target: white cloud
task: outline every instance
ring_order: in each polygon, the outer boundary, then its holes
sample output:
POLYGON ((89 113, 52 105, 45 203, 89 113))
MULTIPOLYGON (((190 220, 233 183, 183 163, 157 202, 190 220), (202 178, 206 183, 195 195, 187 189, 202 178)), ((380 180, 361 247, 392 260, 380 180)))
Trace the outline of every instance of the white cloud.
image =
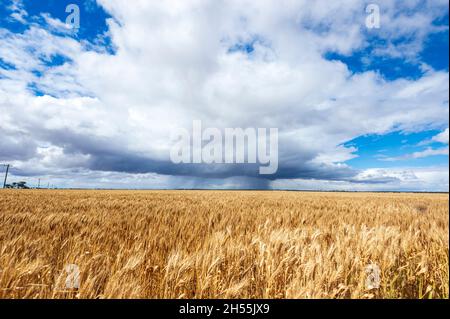
POLYGON ((449 192, 449 182, 448 167, 429 167, 427 168, 373 168, 365 170, 358 174, 354 181, 307 180, 303 179, 279 180, 272 182, 271 187, 278 189, 299 189, 314 190, 333 191, 337 190, 354 191, 416 191, 420 192, 424 191, 449 192))
POLYGON ((446 130, 433 137, 432 140, 433 141, 445 144, 449 144, 449 128, 446 129, 446 130))
POLYGON ((379 156, 379 159, 383 161, 397 161, 413 159, 425 158, 427 157, 439 155, 449 155, 449 149, 448 147, 440 148, 433 148, 429 147, 424 150, 411 153, 400 156, 395 157, 379 156))
POLYGON ((411 156, 411 158, 418 159, 416 158, 421 158, 438 155, 447 155, 449 154, 449 150, 448 147, 446 148, 441 148, 437 149, 427 148, 426 150, 412 153, 411 156))
POLYGON ((24 9, 23 3, 22 0, 12 0, 11 4, 8 6, 8 10, 12 11, 11 12, 10 17, 15 20, 21 23, 25 24, 26 22, 26 18, 28 14, 24 9))
POLYGON ((440 133, 432 137, 433 138, 426 139, 418 143, 417 146, 423 146, 428 145, 434 143, 449 144, 449 135, 448 131, 449 129, 448 128, 446 129, 440 133))

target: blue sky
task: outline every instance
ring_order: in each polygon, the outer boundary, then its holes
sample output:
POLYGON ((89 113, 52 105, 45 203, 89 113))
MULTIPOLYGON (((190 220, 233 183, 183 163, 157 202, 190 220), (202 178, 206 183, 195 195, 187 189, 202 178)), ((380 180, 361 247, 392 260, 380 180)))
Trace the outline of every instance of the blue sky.
POLYGON ((435 166, 445 166, 448 162, 448 155, 437 155, 419 158, 410 158, 406 156, 418 152, 422 152, 429 148, 439 148, 444 145, 438 142, 432 141, 432 138, 441 132, 437 130, 432 130, 428 131, 416 132, 407 134, 397 131, 381 135, 373 135, 361 136, 346 143, 345 146, 353 146, 357 148, 357 157, 346 162, 353 167, 358 168, 380 167, 382 168, 404 166, 412 167, 435 166), (425 141, 431 141, 428 143, 422 143, 425 141))
MULTIPOLYGON (((437 166, 444 166, 448 164, 448 155, 436 155, 420 158, 400 158, 415 152, 423 151, 430 147, 441 147, 441 143, 434 142, 423 145, 423 141, 430 140, 441 132, 437 130, 427 130, 416 132, 404 132, 395 130, 382 135, 372 134, 361 136, 345 143, 344 145, 357 147, 357 157, 346 162, 350 165, 357 168, 406 166, 410 167, 437 166), (385 160, 394 158, 398 160, 385 160)), ((424 76, 423 63, 437 70, 448 72, 449 60, 449 37, 448 28, 429 35, 424 40, 423 48, 415 58, 411 60, 386 56, 373 56, 373 50, 378 46, 383 46, 386 42, 375 39, 374 44, 367 47, 363 50, 354 52, 350 55, 341 55, 331 52, 327 53, 326 58, 332 60, 339 60, 346 64, 351 71, 355 73, 373 71, 381 74, 383 78, 389 81, 400 79, 417 79, 424 76)), ((440 26, 448 26, 448 13, 434 20, 432 24, 440 26)), ((407 42, 409 38, 398 38, 397 43, 407 42)))
MULTIPOLYGON (((77 4, 83 17, 83 22, 75 36, 77 38, 91 41, 95 41, 96 37, 108 31, 106 19, 111 18, 101 7, 97 5, 96 1, 72 0, 68 1, 50 0, 37 0, 35 1, 25 1, 21 2, 21 6, 27 13, 28 19, 37 23, 43 23, 41 15, 44 14, 48 14, 52 17, 61 21, 65 21, 68 15, 65 8, 70 4, 77 4)), ((5 0, 6 5, 2 5, 0 9, 1 18, 0 26, 8 29, 14 32, 22 32, 30 26, 10 17, 12 9, 6 4, 14 2, 5 0)))
POLYGON ((44 177, 63 187, 126 187, 129 182, 143 188, 257 188, 448 191, 448 5, 443 1, 380 1, 381 23, 379 30, 365 28, 365 2, 349 5, 338 3, 328 4, 293 1, 279 9, 275 1, 264 1, 259 4, 200 4, 188 1, 171 7, 165 4, 128 4, 124 1, 3 0, 0 9, 0 105, 2 116, 0 131, 7 139, 0 144, 0 162, 14 163, 13 177, 32 181, 44 177), (183 168, 168 161, 169 136, 175 125, 182 128, 198 118, 210 127, 277 127, 280 132, 279 171, 272 177, 257 176, 245 167, 211 167, 200 165, 183 168), (67 4, 77 4, 80 9, 80 29, 73 31, 65 25, 67 4))

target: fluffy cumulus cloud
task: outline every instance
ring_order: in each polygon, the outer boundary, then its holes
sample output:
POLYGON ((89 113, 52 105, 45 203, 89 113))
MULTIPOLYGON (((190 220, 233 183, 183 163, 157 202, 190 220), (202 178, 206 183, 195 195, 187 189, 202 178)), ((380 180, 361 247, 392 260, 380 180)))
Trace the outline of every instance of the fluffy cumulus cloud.
MULTIPOLYGON (((11 1, 9 16, 27 27, 19 32, 0 26, 0 161, 13 163, 12 176, 33 181, 41 178, 61 187, 232 188, 259 188, 375 190, 448 190, 448 167, 354 168, 345 162, 359 155, 355 146, 344 146, 345 142, 366 134, 385 134, 393 131, 414 132, 433 129, 443 131, 432 140, 447 144, 446 148, 429 148, 414 157, 448 154, 448 71, 434 69, 419 59, 427 37, 448 27, 433 22, 449 13, 446 1, 378 1, 381 9, 380 29, 365 28, 365 3, 361 1, 153 1, 97 0, 98 6, 108 14, 106 33, 99 34, 94 42, 70 34, 63 22, 47 13, 32 18, 20 1, 11 1), (231 128, 279 128, 279 168, 275 175, 260 176, 253 165, 174 164, 170 161, 171 135, 177 127, 190 128, 193 120, 201 120, 204 127, 231 128), (336 59, 327 59, 328 52, 348 56, 371 47, 369 59, 376 56, 393 57, 422 64, 422 75, 416 78, 402 77, 387 80, 379 71, 353 72, 348 65, 336 59)), ((80 21, 83 27, 83 10, 80 21)))

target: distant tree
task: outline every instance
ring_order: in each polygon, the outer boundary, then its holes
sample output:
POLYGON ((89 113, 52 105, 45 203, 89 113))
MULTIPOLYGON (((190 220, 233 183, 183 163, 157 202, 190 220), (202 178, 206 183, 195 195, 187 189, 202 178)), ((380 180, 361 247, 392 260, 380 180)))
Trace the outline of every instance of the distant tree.
POLYGON ((21 189, 29 189, 29 187, 27 186, 25 181, 22 181, 18 182, 14 182, 10 185, 6 185, 6 188, 21 189))

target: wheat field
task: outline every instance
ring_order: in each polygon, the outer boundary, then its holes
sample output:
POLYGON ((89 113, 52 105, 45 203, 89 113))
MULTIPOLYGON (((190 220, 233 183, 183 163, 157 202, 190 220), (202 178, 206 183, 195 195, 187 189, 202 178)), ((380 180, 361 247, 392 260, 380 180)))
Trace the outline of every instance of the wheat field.
POLYGON ((0 195, 0 298, 449 298, 449 225, 448 194, 406 194, 233 191, 86 191, 64 190, 1 190, 0 195), (67 286, 67 277, 71 275, 69 265, 79 271, 78 286, 67 286), (369 267, 378 267, 378 286, 368 286, 369 267))

